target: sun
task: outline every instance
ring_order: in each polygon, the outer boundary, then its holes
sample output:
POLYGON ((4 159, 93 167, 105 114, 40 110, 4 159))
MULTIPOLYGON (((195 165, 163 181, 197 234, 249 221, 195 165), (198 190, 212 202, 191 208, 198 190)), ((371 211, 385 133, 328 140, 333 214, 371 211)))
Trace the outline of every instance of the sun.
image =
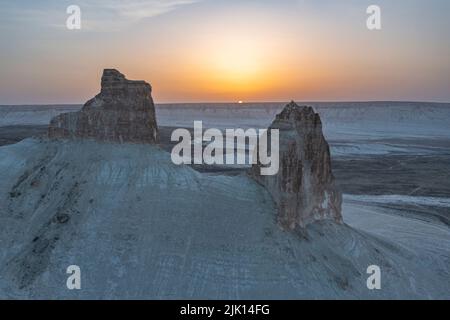
POLYGON ((243 104, 243 102, 244 101, 240 100, 239 99, 238 104, 243 104))

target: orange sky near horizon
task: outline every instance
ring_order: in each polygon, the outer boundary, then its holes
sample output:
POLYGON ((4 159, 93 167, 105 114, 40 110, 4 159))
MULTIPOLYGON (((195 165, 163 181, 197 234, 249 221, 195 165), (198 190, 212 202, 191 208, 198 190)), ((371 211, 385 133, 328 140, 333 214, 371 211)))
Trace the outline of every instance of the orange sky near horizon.
POLYGON ((82 103, 98 92, 102 68, 116 68, 130 79, 144 80, 152 84, 155 103, 183 102, 249 102, 303 100, 308 101, 395 100, 450 100, 447 86, 450 82, 450 48, 447 42, 440 41, 438 30, 430 21, 425 29, 414 30, 401 17, 415 18, 426 9, 410 9, 399 11, 400 6, 390 3, 383 16, 384 29, 373 33, 365 28, 365 4, 335 5, 321 9, 301 6, 298 2, 202 1, 167 13, 108 30, 82 30, 73 32, 60 28, 53 28, 36 23, 11 29, 11 35, 6 28, 0 35, 3 44, 11 44, 3 48, 3 57, 0 62, 2 73, 0 77, 0 104, 15 103, 82 103))

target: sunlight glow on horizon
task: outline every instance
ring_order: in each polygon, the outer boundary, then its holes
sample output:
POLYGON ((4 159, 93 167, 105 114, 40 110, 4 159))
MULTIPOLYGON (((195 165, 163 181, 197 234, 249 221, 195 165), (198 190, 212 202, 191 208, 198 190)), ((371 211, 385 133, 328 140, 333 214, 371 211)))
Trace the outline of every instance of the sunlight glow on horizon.
MULTIPOLYGON (((301 100, 305 101, 410 100, 450 101, 448 86, 450 82, 450 46, 446 38, 450 29, 444 8, 450 8, 450 3, 439 0, 430 0, 435 7, 414 0, 379 1, 383 8, 384 28, 378 32, 369 32, 365 26, 367 0, 343 2, 323 1, 236 1, 232 0, 200 1, 171 1, 171 10, 154 10, 146 4, 146 12, 159 14, 131 23, 118 21, 118 27, 107 31, 106 25, 97 31, 90 29, 73 32, 49 26, 49 20, 64 21, 64 7, 49 0, 47 6, 48 12, 57 12, 56 18, 47 13, 43 21, 36 19, 14 21, 16 15, 6 10, 13 6, 18 13, 21 4, 10 4, 0 16, 4 18, 0 35, 2 58, 0 62, 0 104, 82 103, 99 91, 99 80, 103 68, 116 68, 130 79, 148 81, 152 86, 155 103, 184 102, 229 102, 238 101, 253 102, 301 100), (411 23, 421 18, 426 22, 419 28, 411 28, 411 23), (407 6, 413 1, 417 7, 407 6)), ((87 5, 82 13, 95 22, 96 15, 102 7, 99 2, 92 13, 87 5)), ((106 13, 98 16, 98 22, 114 23, 106 13)))

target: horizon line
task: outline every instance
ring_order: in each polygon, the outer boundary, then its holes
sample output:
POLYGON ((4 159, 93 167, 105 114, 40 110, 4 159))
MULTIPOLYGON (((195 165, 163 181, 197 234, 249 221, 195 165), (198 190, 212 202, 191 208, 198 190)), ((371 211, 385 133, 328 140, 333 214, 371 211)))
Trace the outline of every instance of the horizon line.
MULTIPOLYGON (((445 104, 450 104, 450 101, 443 101, 421 100, 300 100, 292 100, 277 101, 273 100, 263 101, 242 101, 242 103, 238 101, 204 101, 182 102, 154 102, 155 105, 176 105, 199 104, 234 104, 238 105, 255 104, 265 104, 274 103, 278 104, 288 103, 291 101, 298 103, 422 103, 445 104)), ((0 107, 27 106, 67 106, 84 105, 86 102, 82 103, 35 103, 37 104, 30 103, 26 103, 4 104, 0 104, 0 107)))

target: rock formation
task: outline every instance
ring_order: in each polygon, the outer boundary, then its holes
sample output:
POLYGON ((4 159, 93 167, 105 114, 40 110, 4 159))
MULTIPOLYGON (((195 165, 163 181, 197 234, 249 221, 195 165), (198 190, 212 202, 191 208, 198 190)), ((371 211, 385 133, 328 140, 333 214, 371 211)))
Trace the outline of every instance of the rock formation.
POLYGON ((52 119, 48 129, 48 138, 90 138, 101 141, 144 143, 158 143, 158 131, 153 100, 151 96, 151 86, 144 81, 135 81, 127 80, 124 75, 114 69, 105 69, 101 81, 101 92, 86 103, 80 111, 62 114, 52 119))
POLYGON ((276 117, 269 129, 279 129, 280 138, 279 147, 280 168, 277 174, 272 176, 260 176, 261 163, 253 165, 251 172, 251 176, 268 190, 278 207, 278 220, 282 227, 291 230, 298 226, 303 227, 312 222, 324 219, 332 219, 338 222, 342 222, 341 210, 342 196, 335 186, 331 166, 329 146, 322 133, 322 126, 320 118, 311 107, 301 107, 291 101, 276 117))

